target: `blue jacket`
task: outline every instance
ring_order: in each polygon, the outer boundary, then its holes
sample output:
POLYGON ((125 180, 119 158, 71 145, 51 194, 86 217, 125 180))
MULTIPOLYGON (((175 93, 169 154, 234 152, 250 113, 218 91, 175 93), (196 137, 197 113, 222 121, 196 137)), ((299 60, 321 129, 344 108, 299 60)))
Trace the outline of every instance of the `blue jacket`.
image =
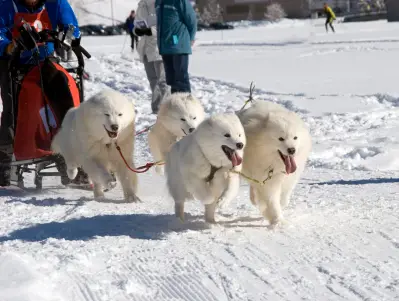
POLYGON ((192 54, 191 41, 194 41, 197 29, 197 21, 196 14, 189 0, 156 0, 155 4, 157 19, 157 36, 159 51, 161 55, 176 54, 192 54))
MULTIPOLYGON (((76 28, 74 34, 75 39, 80 37, 77 19, 72 9, 67 0, 45 0, 45 6, 52 24, 53 30, 57 30, 57 25, 60 30, 69 26, 67 25, 74 25, 76 28)), ((12 30, 14 26, 14 21, 15 9, 12 0, 0 0, 0 59, 7 59, 7 55, 5 53, 5 49, 12 39, 12 30)), ((48 43, 44 46, 40 47, 40 56, 42 60, 54 52, 54 43, 48 43)), ((21 63, 31 63, 32 53, 28 51, 21 54, 21 63)), ((28 8, 27 8, 17 0, 14 0, 19 13, 30 12, 28 8)), ((42 6, 34 12, 39 12, 45 7, 42 6)))
POLYGON ((126 30, 130 33, 132 33, 134 28, 134 22, 135 18, 132 18, 128 17, 125 22, 125 26, 126 30))

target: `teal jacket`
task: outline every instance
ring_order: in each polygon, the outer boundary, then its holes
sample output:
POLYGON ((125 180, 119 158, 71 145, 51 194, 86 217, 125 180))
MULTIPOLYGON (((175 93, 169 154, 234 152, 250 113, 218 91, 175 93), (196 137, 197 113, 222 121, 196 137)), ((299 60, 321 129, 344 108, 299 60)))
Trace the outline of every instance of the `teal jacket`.
POLYGON ((156 0, 155 4, 157 19, 157 37, 159 52, 161 55, 180 54, 192 54, 191 41, 194 41, 197 29, 197 21, 196 14, 189 0, 156 0))

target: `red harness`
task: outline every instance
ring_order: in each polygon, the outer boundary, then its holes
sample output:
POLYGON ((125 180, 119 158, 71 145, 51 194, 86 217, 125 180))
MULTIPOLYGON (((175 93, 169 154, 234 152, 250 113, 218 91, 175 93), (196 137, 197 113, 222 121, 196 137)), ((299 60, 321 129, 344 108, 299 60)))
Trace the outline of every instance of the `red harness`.
POLYGON ((35 28, 37 32, 44 30, 52 30, 52 25, 47 11, 45 7, 39 12, 35 13, 18 12, 18 9, 15 3, 13 2, 15 12, 14 19, 14 26, 12 31, 12 35, 13 39, 17 39, 20 35, 19 30, 22 24, 27 23, 31 26, 35 28))

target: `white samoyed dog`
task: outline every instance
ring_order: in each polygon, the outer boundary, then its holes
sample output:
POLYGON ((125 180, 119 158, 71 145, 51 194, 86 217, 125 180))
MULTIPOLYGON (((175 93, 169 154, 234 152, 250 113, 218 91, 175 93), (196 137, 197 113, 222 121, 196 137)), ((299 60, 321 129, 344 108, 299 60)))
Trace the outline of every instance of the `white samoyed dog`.
POLYGON ((184 221, 184 205, 185 201, 194 198, 201 201, 205 206, 205 220, 211 223, 215 222, 214 214, 218 204, 227 203, 231 201, 238 194, 239 186, 239 175, 228 171, 232 169, 240 172, 244 148, 246 141, 244 130, 240 121, 235 114, 219 114, 204 120, 193 133, 184 137, 173 145, 166 157, 166 163, 165 168, 168 189, 175 202, 175 214, 179 218, 184 221))
POLYGON ((128 169, 116 148, 117 144, 120 148, 122 153, 130 166, 134 166, 132 161, 134 152, 135 128, 135 108, 133 102, 117 91, 111 90, 104 90, 85 101, 78 107, 70 109, 67 113, 62 123, 61 128, 52 141, 52 150, 64 157, 67 167, 67 174, 70 179, 74 179, 77 174, 77 168, 82 167, 94 185, 94 197, 101 200, 104 196, 103 190, 109 186, 114 179, 110 172, 114 172, 121 184, 123 189, 125 200, 129 202, 140 201, 136 195, 137 187, 137 175, 128 169))
MULTIPOLYGON (((205 116, 204 108, 198 99, 188 93, 173 93, 175 94, 168 95, 161 104, 160 107, 155 125, 151 129, 148 136, 149 147, 155 161, 159 161, 164 160, 172 145, 183 137, 193 132, 198 125, 204 120, 205 116)), ((155 167, 157 174, 163 174, 163 167, 159 165, 155 167)))
POLYGON ((243 166, 242 171, 245 175, 257 180, 262 181, 268 178, 269 172, 272 168, 273 172, 271 178, 262 185, 250 181, 250 198, 252 203, 257 206, 264 217, 274 226, 284 222, 282 211, 289 203, 292 192, 296 185, 305 167, 312 145, 310 134, 305 124, 299 116, 294 112, 288 110, 281 105, 265 101, 256 101, 252 106, 247 109, 237 113, 244 127, 247 140, 247 144, 243 160, 243 166))

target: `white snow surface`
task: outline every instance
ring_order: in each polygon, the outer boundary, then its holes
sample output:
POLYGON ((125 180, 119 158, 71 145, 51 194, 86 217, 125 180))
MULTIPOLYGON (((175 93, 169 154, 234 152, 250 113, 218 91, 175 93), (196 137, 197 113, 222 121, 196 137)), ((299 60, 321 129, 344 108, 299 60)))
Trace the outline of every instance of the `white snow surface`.
MULTIPOLYGON (((63 188, 58 178, 44 180, 42 192, 0 189, 0 301, 58 300, 62 301, 201 300, 290 300, 348 300, 399 301, 399 158, 399 89, 397 71, 399 67, 399 24, 380 21, 354 24, 336 24, 337 34, 326 34, 320 21, 285 21, 279 25, 248 27, 222 32, 200 32, 190 63, 190 69, 193 92, 203 103, 208 114, 238 110, 247 98, 250 81, 256 84, 255 97, 280 103, 301 115, 310 128, 314 146, 307 168, 294 193, 290 204, 284 213, 290 225, 271 230, 259 213, 250 203, 247 183, 242 181, 239 195, 233 203, 218 212, 216 226, 204 223, 202 206, 197 200, 187 204, 187 219, 183 224, 174 217, 172 200, 167 191, 164 178, 156 175, 153 170, 139 176, 139 196, 144 203, 124 204, 120 186, 106 194, 107 202, 95 202, 91 192, 63 188)), ((94 56, 86 65, 93 78, 86 85, 86 97, 106 87, 117 89, 134 99, 138 111, 137 130, 154 123, 155 115, 151 115, 149 88, 142 65, 124 44, 124 37, 84 37, 83 44, 94 56)), ((137 137, 135 162, 139 165, 152 161, 147 144, 147 134, 137 137)), ((27 174, 25 185, 33 186, 32 176, 27 174)))
POLYGON ((69 0, 68 2, 70 3, 78 19, 80 25, 93 24, 104 24, 106 25, 117 24, 125 21, 130 14, 131 10, 136 10, 139 0, 69 0))

